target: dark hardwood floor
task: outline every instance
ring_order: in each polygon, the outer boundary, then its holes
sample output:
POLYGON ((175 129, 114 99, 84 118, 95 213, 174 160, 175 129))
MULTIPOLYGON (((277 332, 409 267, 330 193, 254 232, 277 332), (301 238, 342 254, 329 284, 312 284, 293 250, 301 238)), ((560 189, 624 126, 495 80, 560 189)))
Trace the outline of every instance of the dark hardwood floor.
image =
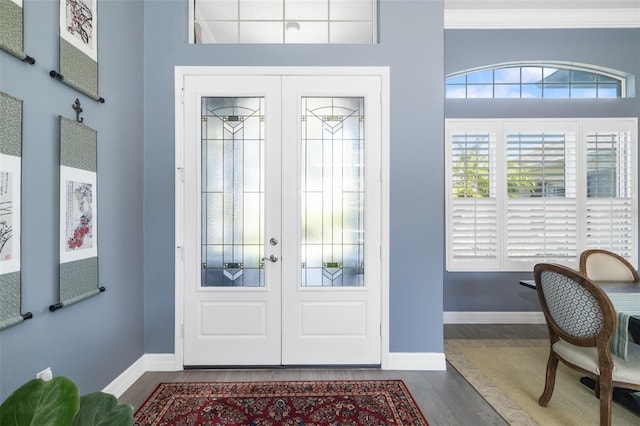
POLYGON ((448 324, 444 326, 444 338, 447 339, 545 339, 548 337, 546 324, 448 324))
MULTIPOLYGON (((119 402, 132 404, 136 411, 160 382, 194 381, 203 382, 212 381, 309 380, 400 379, 404 381, 431 426, 444 425, 448 426, 465 425, 474 426, 507 424, 466 381, 454 368, 447 364, 447 371, 401 371, 370 369, 254 369, 187 370, 176 372, 147 372, 140 378, 119 398, 119 402)), ((524 339, 547 338, 546 325, 459 325, 444 325, 444 339, 500 339, 517 338, 524 339)))

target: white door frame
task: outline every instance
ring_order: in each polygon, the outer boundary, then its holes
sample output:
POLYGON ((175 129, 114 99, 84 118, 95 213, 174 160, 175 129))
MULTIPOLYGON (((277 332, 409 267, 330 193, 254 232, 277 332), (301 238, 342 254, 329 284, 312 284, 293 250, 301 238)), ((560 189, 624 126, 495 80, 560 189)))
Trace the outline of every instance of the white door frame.
POLYGON ((183 328, 184 324, 184 229, 182 225, 184 221, 184 189, 183 184, 184 174, 184 129, 185 121, 183 104, 184 100, 184 79, 188 76, 250 76, 254 75, 289 76, 379 76, 381 80, 381 112, 382 117, 380 125, 381 141, 381 210, 380 214, 381 220, 380 274, 381 286, 381 369, 389 369, 389 158, 389 125, 390 117, 389 94, 390 80, 388 67, 227 67, 199 66, 175 66, 175 181, 175 300, 175 331, 174 336, 175 370, 183 370, 184 350, 183 328))

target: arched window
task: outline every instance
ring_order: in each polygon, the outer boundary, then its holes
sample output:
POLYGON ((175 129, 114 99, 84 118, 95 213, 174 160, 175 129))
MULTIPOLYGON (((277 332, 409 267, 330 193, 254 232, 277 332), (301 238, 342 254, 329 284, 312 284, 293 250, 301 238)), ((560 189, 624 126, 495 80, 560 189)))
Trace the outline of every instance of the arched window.
POLYGON ((633 84, 629 84, 628 80, 634 78, 627 74, 614 70, 579 64, 556 62, 519 63, 505 63, 454 73, 447 76, 446 83, 446 98, 452 99, 491 98, 530 98, 534 99, 547 98, 583 98, 583 99, 632 97, 633 84))

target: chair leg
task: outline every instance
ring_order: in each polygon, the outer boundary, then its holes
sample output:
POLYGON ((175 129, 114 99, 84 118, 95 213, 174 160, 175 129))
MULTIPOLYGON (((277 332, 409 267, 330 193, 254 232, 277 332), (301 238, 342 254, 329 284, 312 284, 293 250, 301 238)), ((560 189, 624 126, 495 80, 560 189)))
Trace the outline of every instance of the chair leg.
POLYGON ((554 389, 556 374, 557 366, 559 360, 551 348, 546 371, 545 387, 543 393, 540 397, 538 401, 540 406, 546 407, 552 395, 554 389))
POLYGON ((599 384, 600 395, 599 393, 600 407, 600 426, 611 426, 612 405, 613 387, 610 379, 603 379, 601 375, 597 381, 597 388, 599 384))

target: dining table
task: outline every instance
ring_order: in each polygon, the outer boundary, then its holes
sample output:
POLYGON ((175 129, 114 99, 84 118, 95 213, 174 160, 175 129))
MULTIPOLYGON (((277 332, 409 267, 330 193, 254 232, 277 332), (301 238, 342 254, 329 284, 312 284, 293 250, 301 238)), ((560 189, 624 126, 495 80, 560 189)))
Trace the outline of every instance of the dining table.
MULTIPOLYGON (((640 283, 631 281, 594 281, 608 296, 618 316, 618 320, 619 324, 613 337, 612 352, 616 355, 626 359, 626 344, 630 340, 640 345, 640 283)), ((520 280, 520 285, 536 290, 536 285, 535 280, 526 280, 520 280)))
MULTIPOLYGON (((640 282, 626 281, 592 281, 605 291, 617 313, 618 324, 611 341, 611 353, 626 360, 627 350, 630 341, 640 345, 640 282)), ((639 415, 640 415, 640 392, 621 388, 614 388, 613 400, 639 415)), ((596 382, 590 377, 585 376, 580 379, 581 383, 593 390, 596 382)), ((524 279, 519 281, 520 285, 536 290, 535 280, 524 279)))

